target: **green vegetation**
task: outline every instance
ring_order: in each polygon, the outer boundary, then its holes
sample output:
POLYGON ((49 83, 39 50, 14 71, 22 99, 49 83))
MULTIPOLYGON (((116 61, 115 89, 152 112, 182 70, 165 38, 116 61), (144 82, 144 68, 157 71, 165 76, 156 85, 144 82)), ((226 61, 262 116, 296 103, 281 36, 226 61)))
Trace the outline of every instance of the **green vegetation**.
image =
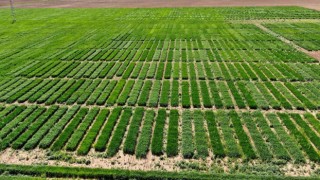
MULTIPOLYGON (((0 151, 16 156, 10 151, 26 153, 40 151, 54 163, 59 160, 88 165, 98 157, 117 167, 123 164, 127 169, 144 167, 154 169, 169 169, 176 172, 154 172, 37 166, 0 165, 0 175, 8 176, 15 175, 54 178, 68 178, 171 179, 210 179, 215 178, 238 179, 271 179, 279 177, 263 176, 269 173, 273 175, 288 174, 292 171, 302 172, 303 167, 310 167, 305 174, 316 174, 320 159, 320 73, 319 60, 281 40, 280 36, 311 52, 319 50, 320 44, 320 12, 298 7, 258 7, 234 8, 192 8, 118 9, 17 9, 18 22, 10 24, 9 9, 0 8, 0 151), (223 175, 215 172, 227 172, 231 174, 223 175), (180 170, 200 171, 188 173, 180 170)), ((40 157, 34 164, 42 164, 40 157)))

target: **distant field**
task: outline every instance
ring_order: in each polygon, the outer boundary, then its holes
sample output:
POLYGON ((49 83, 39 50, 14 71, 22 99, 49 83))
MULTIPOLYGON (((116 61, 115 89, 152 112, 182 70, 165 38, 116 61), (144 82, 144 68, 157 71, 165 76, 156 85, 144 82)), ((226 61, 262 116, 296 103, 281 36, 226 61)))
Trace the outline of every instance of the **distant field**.
MULTIPOLYGON (((252 6, 298 6, 307 8, 320 10, 320 2, 317 0, 309 0, 305 1, 299 0, 269 0, 265 1, 257 0, 196 0, 198 1, 190 0, 127 0, 27 0, 29 1, 21 0, 15 0, 14 2, 17 7, 34 8, 98 8, 105 8, 109 7, 114 8, 114 7, 121 8, 140 8, 171 7, 230 7, 239 6, 243 7, 252 6)), ((9 6, 9 0, 0 0, 0 6, 4 7, 9 6)))
POLYGON ((320 49, 320 12, 298 7, 258 7, 240 8, 179 8, 131 9, 16 9, 17 23, 11 24, 9 8, 0 10, 0 49, 0 164, 0 173, 6 176, 11 174, 43 176, 44 170, 47 177, 59 177, 100 178, 120 174, 129 178, 151 178, 145 171, 165 171, 162 177, 210 179, 210 175, 222 178, 263 178, 301 176, 319 177, 320 171, 320 59, 316 56, 320 49), (43 165, 106 168, 121 169, 118 171, 81 169, 47 168, 43 165), (35 165, 34 169, 6 164, 35 165), (123 169, 134 170, 131 174, 123 169), (186 171, 196 174, 190 176, 186 171))

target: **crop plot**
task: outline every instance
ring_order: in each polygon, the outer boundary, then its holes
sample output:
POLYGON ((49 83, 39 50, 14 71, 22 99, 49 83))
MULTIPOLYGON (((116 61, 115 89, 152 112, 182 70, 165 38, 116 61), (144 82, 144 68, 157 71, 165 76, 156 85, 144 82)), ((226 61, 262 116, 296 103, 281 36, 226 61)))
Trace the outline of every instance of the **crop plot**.
POLYGON ((275 23, 277 24, 266 24, 266 26, 275 32, 279 33, 280 34, 286 38, 294 42, 300 46, 308 50, 314 50, 312 51, 320 50, 320 42, 319 31, 320 27, 319 23, 287 23, 279 24, 275 23))
MULTIPOLYGON (((240 172, 246 163, 259 164, 278 168, 285 175, 291 166, 303 169, 310 162, 316 169, 307 170, 309 174, 315 173, 320 164, 320 99, 320 66, 318 60, 280 40, 249 21, 256 20, 265 20, 260 24, 309 51, 318 51, 320 46, 320 25, 316 21, 320 20, 320 12, 297 7, 254 7, 245 9, 241 8, 115 9, 68 9, 64 10, 48 9, 47 13, 34 9, 20 9, 20 13, 25 15, 21 21, 13 26, 8 26, 4 20, 0 20, 0 68, 0 156, 5 160, 9 152, 26 153, 44 152, 54 163, 66 156, 66 163, 77 163, 82 159, 89 167, 92 160, 94 168, 106 162, 103 167, 128 167, 128 169, 167 170, 171 171, 192 168, 204 169, 191 163, 204 163, 206 171, 214 163, 225 168, 225 172, 240 172), (145 167, 151 162, 158 165, 145 167), (301 18, 303 22, 294 22, 301 18), (233 166, 242 167, 235 170, 233 166)), ((38 159, 33 159, 37 164, 42 162, 38 159)), ((0 16, 6 12, 0 9, 0 16)))

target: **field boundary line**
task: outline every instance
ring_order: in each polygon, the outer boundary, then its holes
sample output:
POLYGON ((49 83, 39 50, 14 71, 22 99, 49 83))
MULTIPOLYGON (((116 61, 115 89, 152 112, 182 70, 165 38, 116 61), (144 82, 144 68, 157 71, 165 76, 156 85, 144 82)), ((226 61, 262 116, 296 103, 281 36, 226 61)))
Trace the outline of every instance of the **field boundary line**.
MULTIPOLYGON (((182 106, 172 107, 158 107, 138 106, 126 106, 128 105, 123 106, 119 106, 107 107, 103 105, 89 105, 83 104, 81 105, 77 105, 78 106, 82 108, 87 108, 91 109, 95 107, 103 109, 107 109, 112 110, 116 108, 117 107, 135 109, 138 107, 142 107, 145 110, 157 110, 163 108, 167 109, 168 110, 177 110, 181 111, 188 110, 194 111, 195 110, 199 110, 206 111, 204 110, 219 111, 230 111, 234 110, 237 112, 253 112, 257 111, 266 112, 274 112, 293 113, 297 113, 302 114, 307 112, 312 114, 319 113, 320 113, 319 109, 315 110, 305 109, 306 110, 290 109, 283 109, 283 108, 279 110, 275 109, 270 109, 266 110, 257 108, 258 109, 239 109, 231 108, 233 109, 223 108, 214 108, 216 107, 208 108, 204 107, 200 108, 183 108, 182 106)), ((71 105, 61 104, 56 103, 51 105, 32 103, 18 103, 20 102, 9 103, 11 104, 0 102, 0 106, 6 107, 15 105, 18 106, 36 106, 41 107, 48 108, 54 105, 61 107, 66 107, 70 108, 76 105, 71 105)))

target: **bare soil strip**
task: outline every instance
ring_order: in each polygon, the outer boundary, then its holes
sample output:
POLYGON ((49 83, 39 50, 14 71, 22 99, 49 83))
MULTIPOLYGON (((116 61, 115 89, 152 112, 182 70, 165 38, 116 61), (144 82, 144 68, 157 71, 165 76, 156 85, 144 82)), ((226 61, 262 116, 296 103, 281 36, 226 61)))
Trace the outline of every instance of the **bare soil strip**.
MULTIPOLYGON (((254 0, 196 0, 174 0, 176 1, 168 0, 49 0, 28 0, 30 1, 22 0, 15 0, 15 4, 19 7, 32 8, 98 8, 107 8, 114 7, 119 8, 123 7, 130 8, 135 8, 139 7, 144 8, 167 7, 211 7, 248 6, 300 6, 316 10, 320 10, 320 0, 270 0, 266 1, 254 0)), ((0 0, 0 7, 9 7, 9 0, 0 0)))
MULTIPOLYGON (((70 160, 57 159, 53 159, 48 156, 48 150, 36 149, 28 151, 20 150, 15 150, 10 148, 0 153, 0 163, 5 164, 35 165, 44 164, 57 166, 80 167, 102 168, 111 169, 144 170, 154 170, 177 171, 185 171, 196 170, 191 168, 197 167, 197 171, 201 172, 202 171, 206 172, 208 171, 215 172, 215 171, 227 173, 235 170, 235 166, 263 166, 261 165, 269 166, 273 163, 264 163, 257 159, 246 161, 240 158, 238 159, 233 159, 231 163, 229 158, 215 158, 209 157, 205 159, 186 159, 182 160, 180 156, 172 157, 160 156, 154 156, 150 152, 146 158, 137 158, 133 155, 123 154, 122 150, 115 156, 111 158, 103 158, 101 153, 91 153, 85 156, 78 156, 73 153, 66 153, 62 152, 62 156, 66 157, 70 157, 70 160), (193 167, 180 166, 178 162, 183 162, 185 165, 189 164, 193 167), (87 164, 83 163, 87 161, 87 164)), ((311 162, 300 164, 293 164, 291 161, 281 165, 279 169, 284 174, 292 176, 309 176, 315 172, 316 170, 320 168, 320 163, 311 162)))

